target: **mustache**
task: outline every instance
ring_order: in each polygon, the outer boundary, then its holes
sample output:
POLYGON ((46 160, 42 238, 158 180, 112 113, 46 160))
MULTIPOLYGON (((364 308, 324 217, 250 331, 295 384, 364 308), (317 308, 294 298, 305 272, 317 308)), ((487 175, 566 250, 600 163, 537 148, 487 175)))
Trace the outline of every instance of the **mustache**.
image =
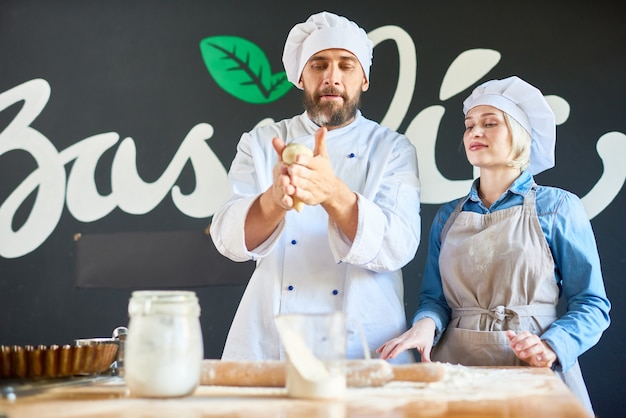
POLYGON ((329 87, 321 90, 318 92, 318 96, 331 95, 340 96, 345 99, 344 93, 333 87, 329 87))

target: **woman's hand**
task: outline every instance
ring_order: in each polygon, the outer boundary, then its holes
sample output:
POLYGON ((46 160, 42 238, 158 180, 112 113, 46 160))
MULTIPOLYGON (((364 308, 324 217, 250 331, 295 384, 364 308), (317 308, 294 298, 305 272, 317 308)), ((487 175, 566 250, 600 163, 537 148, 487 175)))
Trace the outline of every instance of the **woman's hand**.
POLYGON ((423 318, 415 323, 411 328, 401 335, 388 341, 379 347, 376 352, 380 354, 380 358, 384 360, 395 358, 407 349, 415 348, 421 355, 422 362, 430 362, 430 354, 433 344, 436 327, 434 320, 430 318, 423 318))
POLYGON ((526 362, 533 367, 551 367, 557 359, 556 353, 552 349, 546 342, 541 340, 538 336, 527 331, 523 331, 517 334, 513 331, 509 330, 506 334, 511 347, 518 358, 526 362))

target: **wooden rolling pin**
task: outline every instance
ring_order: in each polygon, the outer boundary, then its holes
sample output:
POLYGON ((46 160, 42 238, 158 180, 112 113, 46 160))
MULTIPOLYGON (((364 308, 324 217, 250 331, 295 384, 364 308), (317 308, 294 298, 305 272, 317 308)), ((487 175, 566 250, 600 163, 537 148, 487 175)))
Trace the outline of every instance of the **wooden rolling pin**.
MULTIPOLYGON (((266 361, 230 361, 210 359, 204 359, 202 365, 200 384, 218 386, 273 387, 285 387, 285 362, 276 360, 266 361)), ((348 387, 378 387, 392 381, 433 382, 442 380, 446 371, 441 363, 414 363, 402 365, 393 365, 383 360, 373 359, 371 360, 348 360, 346 376, 348 387)))

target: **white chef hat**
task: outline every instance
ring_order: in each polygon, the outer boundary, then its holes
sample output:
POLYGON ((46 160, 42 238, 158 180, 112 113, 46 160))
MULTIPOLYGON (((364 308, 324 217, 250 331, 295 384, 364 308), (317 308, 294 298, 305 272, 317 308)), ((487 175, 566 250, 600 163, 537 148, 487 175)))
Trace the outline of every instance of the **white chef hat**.
POLYGON ((556 131, 555 115, 540 90, 516 76, 512 76, 504 79, 488 81, 475 88, 471 95, 463 103, 463 109, 464 115, 473 108, 480 105, 489 105, 497 108, 507 113, 525 128, 531 136, 531 151, 528 171, 534 175, 553 167, 555 163, 555 153, 556 131))
POLYGON ((288 80, 299 88, 298 83, 304 67, 309 58, 316 53, 326 49, 337 48, 347 50, 354 54, 359 61, 368 80, 369 78, 369 70, 372 62, 373 48, 373 43, 368 37, 365 31, 356 24, 344 17, 328 12, 323 12, 310 16, 306 22, 297 24, 292 28, 287 37, 282 58, 288 80))

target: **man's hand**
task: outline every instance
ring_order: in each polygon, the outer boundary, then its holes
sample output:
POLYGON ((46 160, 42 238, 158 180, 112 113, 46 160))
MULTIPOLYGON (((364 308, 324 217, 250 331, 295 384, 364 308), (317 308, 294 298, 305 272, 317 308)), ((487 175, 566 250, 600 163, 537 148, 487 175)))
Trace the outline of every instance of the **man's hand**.
POLYGON ((292 209, 294 205, 293 196, 296 191, 296 187, 291 183, 291 179, 288 170, 288 166, 283 160, 282 155, 286 146, 285 142, 281 139, 275 136, 272 140, 272 144, 278 156, 278 160, 273 169, 273 184, 264 194, 269 195, 265 203, 269 204, 271 203, 280 208, 286 211, 292 209))
POLYGON ((323 204, 329 201, 336 200, 339 191, 343 183, 335 176, 326 147, 326 140, 327 128, 323 127, 316 131, 315 136, 315 148, 312 156, 304 154, 299 154, 292 165, 287 166, 287 171, 290 178, 290 184, 295 187, 295 196, 307 204, 312 205, 323 204))
POLYGON ((277 137, 272 138, 272 144, 278 156, 278 161, 273 168, 273 184, 255 200, 251 206, 246 217, 244 226, 246 247, 250 250, 256 248, 270 236, 284 217, 287 211, 293 208, 294 203, 293 196, 295 192, 295 188, 290 182, 290 178, 287 170, 287 166, 282 159, 282 153, 286 146, 284 141, 277 137))
MULTIPOLYGON (((285 163, 290 165, 295 163, 299 155, 305 155, 311 157, 313 156, 313 151, 309 149, 306 145, 299 143, 292 142, 286 146, 283 150, 282 154, 282 158, 285 163)), ((296 196, 292 196, 294 201, 294 209, 299 212, 303 209, 304 203, 296 196)))
POLYGON ((332 220, 351 241, 355 239, 358 221, 358 214, 357 195, 340 179, 335 175, 326 146, 326 140, 327 128, 323 127, 315 132, 315 145, 313 156, 298 154, 292 164, 286 164, 281 157, 286 146, 283 140, 279 138, 273 138, 272 144, 278 155, 278 162, 274 168, 274 184, 257 201, 262 208, 273 206, 284 211, 294 208, 294 197, 308 205, 321 205, 332 220))

